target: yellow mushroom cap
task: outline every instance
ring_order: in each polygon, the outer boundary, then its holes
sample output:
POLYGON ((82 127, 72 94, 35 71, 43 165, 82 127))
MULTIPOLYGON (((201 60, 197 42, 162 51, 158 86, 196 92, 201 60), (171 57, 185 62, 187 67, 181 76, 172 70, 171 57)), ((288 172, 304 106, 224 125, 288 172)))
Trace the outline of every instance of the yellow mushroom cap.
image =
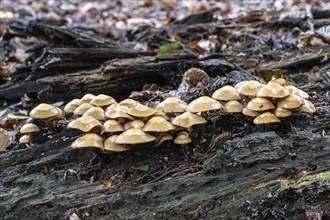
POLYGON ((250 110, 257 111, 263 111, 271 109, 275 109, 275 107, 271 101, 270 101, 266 98, 261 98, 257 97, 259 98, 255 98, 251 100, 250 100, 246 107, 250 110))
POLYGON ((274 115, 273 113, 269 112, 265 112, 255 118, 253 121, 254 124, 264 124, 275 123, 279 123, 281 122, 279 118, 274 115))
POLYGON ((100 107, 93 107, 91 108, 84 113, 83 116, 91 116, 98 120, 104 121, 105 119, 105 114, 104 110, 100 107))
POLYGON ((242 112, 243 106, 242 108, 242 104, 237 101, 230 101, 224 104, 224 108, 221 110, 224 112, 234 113, 238 112, 242 112))
POLYGON ((288 117, 292 115, 292 114, 291 110, 286 109, 278 107, 278 108, 275 109, 274 113, 277 117, 281 118, 282 117, 288 117))
POLYGON ((73 113, 76 115, 82 115, 91 108, 93 107, 91 104, 87 103, 83 103, 75 109, 73 113))
POLYGON ((164 100, 164 101, 157 105, 156 109, 159 109, 163 111, 164 112, 169 113, 180 112, 184 112, 187 106, 187 103, 175 97, 170 97, 164 100))
POLYGON ((31 142, 31 137, 28 135, 23 135, 19 140, 19 144, 27 144, 31 142))
POLYGON ((119 103, 115 102, 105 108, 106 111, 115 109, 118 105, 118 104, 119 103))
POLYGON ((257 96, 258 91, 265 86, 265 85, 258 82, 254 80, 252 80, 244 83, 237 88, 237 92, 241 95, 250 96, 257 96))
POLYGON ((203 112, 211 110, 218 110, 223 107, 220 102, 217 101, 207 96, 202 96, 189 103, 188 105, 186 109, 186 110, 194 113, 199 112, 203 112))
POLYGON ((243 81, 238 83, 233 87, 236 89, 237 89, 246 83, 250 81, 245 80, 243 81))
POLYGON ((173 138, 171 134, 166 132, 164 133, 160 133, 160 134, 157 138, 155 142, 155 145, 156 147, 160 145, 164 142, 168 140, 173 140, 173 138))
POLYGON ((136 117, 148 117, 152 115, 156 112, 156 110, 147 106, 140 104, 132 108, 130 108, 127 112, 128 114, 136 117))
POLYGON ((296 111, 310 113, 314 113, 316 112, 316 108, 315 107, 309 100, 303 99, 303 105, 302 105, 298 108, 292 110, 296 111))
POLYGON ((39 132, 40 130, 38 126, 34 124, 30 123, 26 123, 28 124, 23 125, 20 130, 20 133, 25 134, 23 133, 28 133, 39 132))
POLYGON ((54 107, 58 110, 59 114, 55 117, 64 117, 65 116, 65 112, 61 109, 57 107, 54 107))
POLYGON ((242 113, 247 116, 254 117, 256 117, 260 115, 262 113, 258 111, 255 111, 251 110, 246 107, 244 109, 243 107, 242 113))
POLYGON ((217 90, 213 93, 212 98, 216 100, 228 101, 235 100, 241 100, 241 97, 237 92, 235 88, 229 85, 227 85, 217 90))
POLYGON ((286 84, 286 80, 282 78, 274 78, 270 81, 273 82, 280 84, 278 85, 285 86, 286 84))
POLYGON ((186 128, 192 127, 193 125, 200 124, 208 123, 207 122, 203 117, 196 114, 194 114, 190 112, 186 112, 178 116, 173 119, 172 124, 178 126, 186 128))
POLYGON ((159 116, 167 120, 169 120, 170 119, 168 115, 165 115, 167 114, 160 109, 156 109, 156 112, 152 115, 155 116, 159 116))
POLYGON ((145 126, 144 125, 143 131, 148 132, 165 132, 170 131, 175 129, 175 125, 174 127, 170 122, 163 118, 159 116, 155 116, 148 120, 148 121, 145 126))
POLYGON ((124 127, 117 121, 115 120, 108 120, 104 123, 103 127, 104 125, 104 131, 102 132, 119 132, 124 131, 124 127))
POLYGON ((64 110, 67 113, 73 113, 74 111, 81 103, 80 99, 74 99, 72 100, 68 103, 65 105, 64 110))
POLYGON ((302 90, 295 87, 296 86, 288 85, 290 86, 285 86, 285 87, 289 92, 299 96, 300 97, 305 99, 309 99, 310 98, 308 94, 309 93, 307 93, 302 90))
POLYGON ((137 106, 139 104, 141 104, 137 101, 132 99, 126 99, 120 102, 119 103, 118 105, 126 106, 130 108, 137 106))
POLYGON ((56 107, 48 104, 42 103, 44 104, 40 104, 33 109, 32 110, 29 115, 33 118, 44 119, 48 118, 55 117, 59 116, 61 113, 56 107))
POLYGON ((142 129, 145 125, 143 121, 141 120, 134 120, 129 122, 128 122, 124 124, 124 129, 127 130, 132 129, 130 128, 142 129))
POLYGON ((92 94, 85 94, 80 100, 82 105, 82 103, 89 103, 96 97, 92 94))
POLYGON ((180 132, 174 140, 175 145, 176 144, 180 144, 181 145, 191 143, 192 141, 187 132, 180 132))
POLYGON ((135 119, 131 116, 127 114, 127 112, 129 108, 126 106, 118 106, 113 109, 111 109, 107 110, 105 114, 107 118, 115 119, 120 118, 126 118, 132 120, 134 120, 135 119))
POLYGON ((80 118, 76 119, 72 121, 68 124, 67 128, 71 128, 78 129, 84 132, 88 132, 97 127, 101 129, 102 131, 103 127, 102 124, 96 119, 90 116, 83 116, 80 118))
POLYGON ((112 97, 107 95, 101 94, 99 95, 98 95, 89 103, 95 106, 103 107, 104 106, 108 106, 117 101, 112 97))
POLYGON ((116 138, 117 140, 118 135, 113 135, 111 136, 104 141, 104 150, 116 152, 121 152, 130 150, 130 147, 127 146, 122 144, 115 143, 116 138))
POLYGON ((271 80, 267 85, 260 89, 257 94, 257 97, 264 97, 279 98, 283 98, 289 95, 290 94, 289 92, 286 88, 275 82, 271 82, 271 80))
POLYGON ((103 142, 103 138, 100 136, 96 134, 92 133, 87 133, 74 141, 71 145, 72 148, 89 148, 91 147, 103 149, 104 147, 103 142))
POLYGON ((139 129, 132 128, 122 133, 116 138, 115 143, 122 144, 137 144, 150 142, 155 140, 157 138, 153 136, 146 133, 139 129))
POLYGON ((286 109, 292 109, 300 107, 304 103, 302 98, 297 95, 296 95, 293 93, 290 94, 290 95, 286 97, 279 100, 277 104, 278 107, 286 109))

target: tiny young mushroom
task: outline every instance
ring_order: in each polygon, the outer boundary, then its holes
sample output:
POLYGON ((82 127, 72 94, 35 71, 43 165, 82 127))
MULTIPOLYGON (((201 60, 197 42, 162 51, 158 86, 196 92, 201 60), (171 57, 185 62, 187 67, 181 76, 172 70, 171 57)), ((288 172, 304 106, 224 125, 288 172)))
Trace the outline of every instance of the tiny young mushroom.
POLYGON ((21 136, 19 140, 19 144, 23 144, 28 147, 31 147, 29 145, 31 141, 31 139, 30 135, 24 135, 22 136, 21 136))
POLYGON ((103 125, 96 119, 90 116, 81 116, 83 117, 74 120, 69 123, 67 127, 68 128, 78 129, 84 132, 88 132, 99 133, 103 130, 103 125))
POLYGON ((114 152, 121 152, 130 150, 130 147, 126 146, 127 145, 115 143, 116 138, 117 140, 118 135, 113 135, 111 136, 104 141, 104 151, 107 152, 105 151, 114 152))
POLYGON ((229 85, 227 85, 217 90, 212 94, 212 98, 216 100, 227 101, 241 100, 242 99, 240 95, 238 93, 235 88, 229 85))
POLYGON ((187 158, 189 158, 188 148, 188 144, 192 142, 192 139, 190 138, 188 133, 186 132, 180 132, 174 140, 174 143, 180 145, 181 145, 182 149, 182 151, 187 158))
POLYGON ((166 141, 171 140, 173 140, 173 138, 171 134, 166 132, 164 133, 160 133, 157 137, 155 142, 155 146, 157 147, 159 146, 166 141))
POLYGON ((275 123, 279 123, 281 122, 279 118, 271 112, 265 112, 255 118, 253 121, 254 124, 266 124, 275 123))
POLYGON ((131 128, 141 129, 142 130, 145 125, 145 124, 142 120, 136 119, 138 120, 129 121, 131 122, 126 122, 124 125, 124 129, 127 130, 131 128))
POLYGON ((155 140, 157 138, 153 136, 146 133, 139 129, 132 128, 122 133, 116 138, 115 143, 120 144, 138 144, 151 142, 155 140))
POLYGON ((89 116, 93 117, 98 120, 103 121, 106 119, 104 110, 100 107, 93 107, 89 109, 82 115, 85 116, 89 116))
POLYGON ((64 108, 64 112, 69 113, 73 113, 75 109, 79 106, 80 106, 81 102, 81 100, 79 99, 74 99, 72 100, 68 103, 66 104, 64 108))
POLYGON ((40 130, 38 126, 34 124, 30 123, 26 123, 28 124, 23 125, 20 130, 21 135, 22 134, 25 134, 29 136, 30 137, 30 141, 28 142, 32 143, 32 133, 39 132, 40 130))
POLYGON ((102 107, 108 106, 116 102, 116 100, 112 97, 107 95, 101 94, 93 98, 90 102, 93 106, 102 107))

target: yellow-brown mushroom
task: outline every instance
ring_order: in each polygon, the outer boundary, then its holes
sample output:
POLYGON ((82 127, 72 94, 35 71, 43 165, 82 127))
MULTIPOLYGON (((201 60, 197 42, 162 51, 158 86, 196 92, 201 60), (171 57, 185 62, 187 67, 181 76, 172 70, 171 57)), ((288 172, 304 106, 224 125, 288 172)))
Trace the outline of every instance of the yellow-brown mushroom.
POLYGON ((103 140, 104 139, 100 136, 94 133, 88 133, 84 135, 75 140, 71 145, 72 148, 97 148, 104 149, 103 140))
POLYGON ((215 91, 212 96, 213 99, 218 100, 225 101, 240 100, 242 99, 240 95, 237 92, 235 88, 229 85, 227 85, 215 91))
POLYGON ((145 123, 141 120, 132 120, 134 121, 126 122, 124 125, 124 129, 127 130, 131 128, 135 128, 140 129, 142 130, 145 125, 145 123))
POLYGON ((31 116, 29 117, 40 119, 54 118, 59 116, 61 113, 56 107, 48 104, 42 103, 44 104, 40 104, 33 109, 32 110, 29 115, 31 116))
POLYGON ((175 126, 171 125, 173 124, 171 123, 165 119, 159 116, 155 116, 153 117, 147 121, 146 125, 144 126, 143 131, 148 132, 167 132, 175 129, 175 126))
POLYGON ((80 100, 82 105, 82 103, 89 103, 96 97, 92 94, 85 94, 80 100))
POLYGON ((90 116, 83 116, 83 117, 76 119, 70 122, 67 127, 68 128, 78 129, 84 132, 91 132, 92 130, 96 132, 97 133, 101 132, 103 129, 103 125, 96 119, 90 116))
POLYGON ((223 108, 222 110, 223 112, 234 113, 242 112, 243 106, 242 108, 242 104, 237 101, 230 101, 226 103, 225 103, 223 108))
POLYGON ((265 112, 255 118, 253 121, 254 124, 266 124, 275 123, 279 123, 281 122, 279 118, 274 115, 273 113, 269 112, 265 112))
POLYGON ((300 107, 304 103, 302 98, 297 95, 296 95, 293 93, 290 94, 290 95, 284 98, 280 99, 279 100, 277 104, 278 107, 286 109, 294 109, 300 107))
POLYGON ((204 124, 208 122, 203 118, 203 117, 196 114, 194 114, 190 112, 186 112, 178 116, 173 119, 172 124, 177 126, 186 128, 190 128, 194 125, 200 124, 204 124))
POLYGON ((249 102, 246 107, 250 110, 255 111, 263 111, 273 109, 275 109, 275 107, 273 103, 266 98, 261 98, 257 97, 259 98, 255 98, 250 101, 249 102))
POLYGON ((115 143, 120 144, 138 144, 150 142, 154 141, 157 138, 153 136, 146 133, 139 129, 132 128, 122 133, 116 138, 115 143))
POLYGON ((68 103, 65 105, 64 110, 67 113, 73 113, 74 111, 81 103, 80 99, 74 99, 72 100, 68 103))
POLYGON ((159 109, 166 113, 179 113, 184 112, 187 106, 187 103, 175 97, 170 97, 164 100, 164 101, 157 105, 156 109, 159 109))
POLYGON ((113 135, 111 136, 104 141, 104 150, 106 151, 117 152, 121 152, 130 150, 130 147, 126 146, 127 145, 115 143, 116 138, 117 140, 118 135, 113 135))
POLYGON ((89 116, 93 117, 98 120, 103 121, 106 119, 104 110, 100 107, 93 107, 89 109, 82 115, 85 116, 89 116))
POLYGON ((130 108, 127 112, 128 114, 133 116, 136 117, 144 118, 148 117, 152 115, 156 112, 156 110, 147 106, 140 104, 136 106, 132 108, 130 108))
POLYGON ((251 96, 257 96, 258 91, 265 86, 265 85, 258 82, 254 80, 250 80, 252 81, 248 81, 244 83, 243 83, 236 89, 237 91, 240 95, 251 96))
POLYGON ((283 98, 290 95, 289 91, 286 88, 275 82, 271 82, 271 80, 268 84, 260 89, 257 94, 257 97, 261 97, 278 98, 283 98))
POLYGON ((291 110, 286 109, 278 107, 278 108, 275 109, 274 114, 279 118, 288 117, 292 115, 292 114, 291 110))
POLYGON ((89 103, 92 104, 94 106, 102 107, 111 105, 112 104, 117 101, 112 97, 107 95, 101 94, 93 98, 93 100, 89 103))
POLYGON ((218 110, 223 107, 220 102, 217 101, 207 96, 202 96, 189 103, 186 109, 186 110, 194 113, 201 112, 206 112, 212 110, 218 110))
POLYGON ((117 121, 112 119, 111 120, 107 120, 104 124, 104 128, 103 132, 107 132, 111 133, 120 132, 124 131, 124 127, 117 121))
POLYGON ((78 115, 78 116, 82 115, 91 108, 93 107, 91 104, 87 103, 83 103, 77 107, 74 111, 74 113, 73 111, 74 115, 78 115))
POLYGON ((25 134, 27 134, 35 132, 39 132, 40 130, 38 126, 34 124, 30 123, 26 123, 28 124, 23 125, 20 130, 20 133, 25 134))

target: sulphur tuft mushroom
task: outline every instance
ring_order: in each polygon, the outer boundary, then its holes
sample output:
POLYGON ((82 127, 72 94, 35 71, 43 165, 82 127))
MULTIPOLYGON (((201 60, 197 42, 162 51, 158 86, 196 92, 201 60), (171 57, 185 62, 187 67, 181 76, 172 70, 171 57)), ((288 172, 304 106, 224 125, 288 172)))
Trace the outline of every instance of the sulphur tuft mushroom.
POLYGON ((81 104, 81 100, 79 99, 74 99, 72 100, 68 103, 65 105, 64 110, 67 113, 73 113, 76 108, 81 104))
POLYGON ((43 103, 41 104, 40 104, 33 109, 31 111, 29 115, 30 115, 30 117, 38 119, 42 119, 53 118, 58 117, 61 113, 55 106, 43 103))
POLYGON ((278 107, 278 108, 275 109, 274 113, 278 118, 282 118, 291 116, 292 115, 292 111, 291 110, 278 107))
POLYGON ((252 117, 256 117, 260 115, 262 113, 259 111, 255 111, 251 110, 246 107, 244 109, 243 107, 242 113, 246 116, 252 117))
POLYGON ((271 112, 265 112, 255 118, 253 121, 254 124, 266 124, 275 123, 279 123, 281 122, 279 118, 271 112))
POLYGON ((137 106, 139 104, 141 104, 137 101, 132 99, 126 99, 118 103, 119 106, 126 106, 130 108, 137 106))
POLYGON ((103 142, 103 138, 100 136, 94 133, 88 133, 84 135, 75 140, 71 145, 71 147, 75 149, 76 148, 98 148, 103 149, 104 147, 103 142))
POLYGON ((148 132, 167 132, 175 129, 175 125, 174 127, 172 123, 171 123, 165 119, 159 116, 155 116, 153 117, 147 121, 146 125, 144 126, 143 131, 148 132))
POLYGON ((278 85, 285 86, 286 84, 286 80, 282 78, 274 78, 270 81, 273 82, 280 84, 278 85))
POLYGON ((164 100, 164 101, 157 105, 156 109, 159 109, 166 113, 179 113, 184 112, 187 106, 187 103, 175 97, 170 97, 164 100))
POLYGON ((40 130, 38 126, 34 124, 30 123, 26 123, 28 124, 25 124, 21 127, 20 132, 20 133, 25 134, 29 134, 35 132, 39 132, 40 130))
POLYGON ((294 109, 300 107, 304 103, 302 98, 297 95, 296 95, 293 93, 290 94, 290 95, 284 98, 280 99, 279 100, 277 104, 278 107, 286 109, 294 109))
POLYGON ((309 100, 303 99, 303 105, 302 105, 298 108, 292 110, 296 111, 310 113, 314 113, 316 112, 316 108, 315 107, 309 100))
POLYGON ((186 110, 194 113, 201 112, 206 112, 212 110, 218 110, 223 107, 220 102, 217 101, 207 96, 202 96, 189 103, 188 105, 186 109, 186 110))
POLYGON ((259 98, 255 98, 250 101, 249 102, 246 107, 251 110, 254 111, 263 111, 273 109, 275 109, 275 107, 273 103, 266 98, 261 98, 257 97, 259 98))
POLYGON ((31 141, 31 136, 29 135, 23 135, 19 140, 19 144, 25 144, 26 145, 30 143, 31 141))
POLYGON ((173 119, 172 124, 177 126, 186 128, 190 128, 194 125, 200 124, 204 124, 208 122, 203 118, 203 117, 196 114, 194 114, 190 112, 186 112, 178 116, 173 119))
POLYGON ((80 100, 82 105, 82 103, 89 103, 96 97, 92 94, 85 94, 80 100))
POLYGON ((155 146, 157 147, 159 146, 166 141, 171 140, 173 140, 173 138, 171 134, 166 132, 164 133, 160 133, 157 138, 155 142, 155 146))
POLYGON ((100 107, 93 107, 89 109, 82 115, 85 116, 90 116, 98 120, 103 121, 106 119, 104 110, 100 107))
POLYGON ((104 150, 106 151, 117 152, 121 152, 130 150, 130 147, 126 146, 127 145, 115 143, 116 138, 117 140, 118 135, 113 135, 111 136, 104 141, 104 150))
POLYGON ((257 94, 257 97, 261 97, 278 98, 283 98, 290 95, 290 93, 286 88, 275 82, 270 81, 270 82, 259 90, 257 94))
POLYGON ((106 132, 112 133, 121 132, 125 130, 124 128, 118 121, 111 119, 112 120, 108 120, 102 125, 104 126, 104 130, 102 131, 103 133, 106 132))
POLYGON ((135 128, 140 129, 142 130, 145 125, 145 123, 141 120, 132 120, 134 121, 126 122, 124 125, 124 129, 127 130, 131 128, 135 128))
POLYGON ((153 136, 146 133, 139 129, 132 128, 122 133, 116 138, 115 143, 120 144, 138 144, 150 142, 154 141, 157 138, 153 136))
POLYGON ((112 97, 107 95, 101 94, 93 98, 91 102, 89 103, 92 104, 94 106, 102 107, 111 105, 112 104, 117 101, 112 97))
POLYGON ((140 104, 132 108, 130 108, 127 112, 128 114, 133 116, 136 117, 140 117, 144 118, 148 117, 152 115, 156 112, 156 110, 147 106, 140 104))
POLYGON ((114 119, 125 119, 134 120, 134 118, 128 114, 127 115, 127 111, 130 109, 126 106, 117 106, 113 109, 111 109, 107 110, 105 114, 107 118, 114 119))
POLYGON ((78 129, 84 132, 92 132, 98 133, 102 131, 103 129, 103 127, 101 123, 96 119, 90 116, 83 116, 83 117, 76 119, 72 121, 68 124, 67 128, 78 129))
POLYGON ((235 88, 229 85, 227 85, 215 91, 212 96, 213 99, 218 100, 225 101, 240 100, 242 99, 240 95, 237 92, 235 88))
POLYGON ((234 113, 242 112, 243 106, 242 108, 242 104, 237 101, 230 101, 226 103, 225 103, 223 108, 222 110, 223 112, 234 113))
POLYGON ((174 143, 177 144, 182 145, 187 144, 192 142, 192 139, 190 138, 188 133, 186 132, 180 132, 174 140, 174 143))
POLYGON ((91 108, 93 107, 91 104, 87 103, 83 103, 80 105, 73 111, 74 115, 78 115, 78 116, 82 115, 91 108))
POLYGON ((241 85, 237 87, 237 91, 240 95, 251 96, 257 96, 258 91, 265 86, 265 85, 258 82, 254 80, 252 80, 241 84, 241 85))
POLYGON ((292 94, 292 93, 299 96, 300 97, 305 99, 309 99, 310 98, 308 94, 309 93, 307 93, 302 90, 295 87, 296 86, 288 85, 290 86, 285 86, 286 89, 292 94))

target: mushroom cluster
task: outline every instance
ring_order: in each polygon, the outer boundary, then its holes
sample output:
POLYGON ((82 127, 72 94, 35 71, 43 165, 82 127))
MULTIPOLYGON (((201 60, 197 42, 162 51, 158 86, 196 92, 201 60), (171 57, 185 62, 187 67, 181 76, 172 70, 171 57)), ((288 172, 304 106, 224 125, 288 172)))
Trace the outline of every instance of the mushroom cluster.
MULTIPOLYGON (((113 97, 102 94, 95 96, 91 94, 86 94, 80 99, 74 99, 65 105, 64 111, 51 105, 41 104, 30 112, 31 117, 45 120, 66 115, 74 119, 66 127, 70 129, 78 129, 86 134, 72 142, 72 148, 81 148, 88 147, 97 148, 105 153, 126 151, 139 144, 155 142, 154 146, 159 146, 165 141, 174 140, 175 144, 185 145, 193 141, 190 136, 194 126, 207 123, 206 117, 208 112, 213 110, 223 112, 236 114, 240 113, 253 118, 253 124, 260 124, 279 123, 283 119, 292 115, 293 111, 313 113, 317 110, 309 100, 309 94, 291 85, 286 85, 286 81, 282 78, 270 80, 266 85, 253 80, 241 82, 234 86, 227 85, 215 91, 211 97, 203 96, 193 100, 189 104, 175 97, 170 97, 154 106, 146 106, 132 99, 126 99, 118 103, 113 97)), ((21 133, 28 133, 39 131, 37 127, 27 123, 21 128, 21 133)), ((28 135, 21 138, 20 143, 30 143, 30 139, 28 135)))
POLYGON ((182 131, 186 129, 189 130, 193 125, 207 122, 204 118, 196 114, 190 112, 186 112, 187 103, 175 97, 171 97, 158 104, 157 106, 151 107, 142 104, 132 99, 126 99, 118 103, 113 97, 103 94, 96 96, 91 94, 87 94, 80 99, 75 99, 66 104, 64 108, 64 112, 78 117, 70 122, 67 127, 70 129, 78 129, 86 134, 75 140, 70 147, 75 148, 82 148, 86 147, 99 148, 103 153, 127 151, 136 145, 155 141, 155 146, 161 145, 164 141, 173 140, 173 135, 177 135, 173 142, 182 145, 192 142, 188 133, 182 131))

